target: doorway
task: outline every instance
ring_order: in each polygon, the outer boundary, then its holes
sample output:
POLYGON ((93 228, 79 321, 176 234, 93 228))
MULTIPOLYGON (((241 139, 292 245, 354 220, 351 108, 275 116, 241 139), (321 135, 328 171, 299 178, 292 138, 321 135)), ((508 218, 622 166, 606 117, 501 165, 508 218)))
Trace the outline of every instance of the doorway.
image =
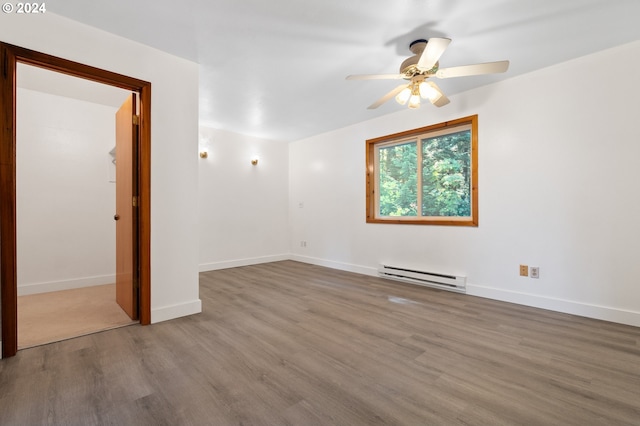
MULTIPOLYGON (((116 115, 119 107, 133 95, 129 91, 28 65, 18 62, 17 73, 16 213, 17 234, 18 350, 62 340, 135 323, 116 302, 116 231, 121 229, 113 218, 116 211, 116 186, 124 182, 116 183, 116 115)), ((129 180, 128 202, 131 207, 131 163, 122 160, 119 168, 124 180, 129 180)), ((131 114, 124 128, 131 127, 131 114)), ((131 240, 132 230, 127 229, 128 236, 131 240)))
POLYGON ((17 351, 17 306, 16 193, 16 86, 17 64, 22 63, 121 88, 138 94, 139 102, 137 118, 131 117, 137 122, 135 134, 138 139, 138 147, 133 153, 136 166, 132 168, 131 176, 133 184, 133 192, 131 198, 131 207, 135 209, 137 220, 133 233, 131 261, 138 299, 139 320, 142 325, 150 323, 150 116, 151 84, 147 82, 8 44, 0 43, 0 105, 1 109, 0 125, 0 240, 2 247, 0 254, 0 264, 2 352, 3 357, 13 356, 17 351))

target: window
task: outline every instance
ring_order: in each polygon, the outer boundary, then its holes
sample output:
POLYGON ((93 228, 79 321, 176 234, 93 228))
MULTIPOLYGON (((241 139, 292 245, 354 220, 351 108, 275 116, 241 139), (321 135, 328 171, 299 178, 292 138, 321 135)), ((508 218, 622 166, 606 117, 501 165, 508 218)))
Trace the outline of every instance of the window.
POLYGON ((451 225, 464 226, 478 226, 477 144, 477 115, 366 141, 367 182, 367 222, 376 223, 451 225))

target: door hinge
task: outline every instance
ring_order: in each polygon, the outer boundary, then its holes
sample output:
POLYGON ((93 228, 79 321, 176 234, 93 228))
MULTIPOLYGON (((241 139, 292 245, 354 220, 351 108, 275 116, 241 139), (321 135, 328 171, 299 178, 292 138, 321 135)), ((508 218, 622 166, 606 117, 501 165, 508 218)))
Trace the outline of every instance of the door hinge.
POLYGON ((138 115, 133 115, 132 118, 132 123, 135 125, 139 125, 140 123, 140 116, 138 115))
POLYGON ((132 206, 134 207, 138 207, 139 203, 139 196, 133 196, 132 199, 132 206))

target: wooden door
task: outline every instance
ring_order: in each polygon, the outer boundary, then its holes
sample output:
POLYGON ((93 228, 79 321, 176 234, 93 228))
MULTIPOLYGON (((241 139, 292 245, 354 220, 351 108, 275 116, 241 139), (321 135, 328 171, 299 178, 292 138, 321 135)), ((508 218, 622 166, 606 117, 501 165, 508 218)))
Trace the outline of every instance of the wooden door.
POLYGON ((136 99, 133 93, 122 105, 116 114, 116 213, 114 217, 116 225, 116 301, 125 312, 133 319, 138 319, 138 259, 137 250, 138 203, 136 183, 137 179, 137 163, 138 127, 136 123, 136 99))

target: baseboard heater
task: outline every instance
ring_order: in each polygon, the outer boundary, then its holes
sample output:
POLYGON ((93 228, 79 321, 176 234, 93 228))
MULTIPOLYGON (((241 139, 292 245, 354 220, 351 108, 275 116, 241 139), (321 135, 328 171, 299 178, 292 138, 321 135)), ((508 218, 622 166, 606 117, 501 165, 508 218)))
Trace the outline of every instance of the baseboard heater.
POLYGON ((466 277, 418 270, 396 266, 381 264, 378 270, 379 276, 400 281, 437 288, 462 293, 466 293, 466 277))

